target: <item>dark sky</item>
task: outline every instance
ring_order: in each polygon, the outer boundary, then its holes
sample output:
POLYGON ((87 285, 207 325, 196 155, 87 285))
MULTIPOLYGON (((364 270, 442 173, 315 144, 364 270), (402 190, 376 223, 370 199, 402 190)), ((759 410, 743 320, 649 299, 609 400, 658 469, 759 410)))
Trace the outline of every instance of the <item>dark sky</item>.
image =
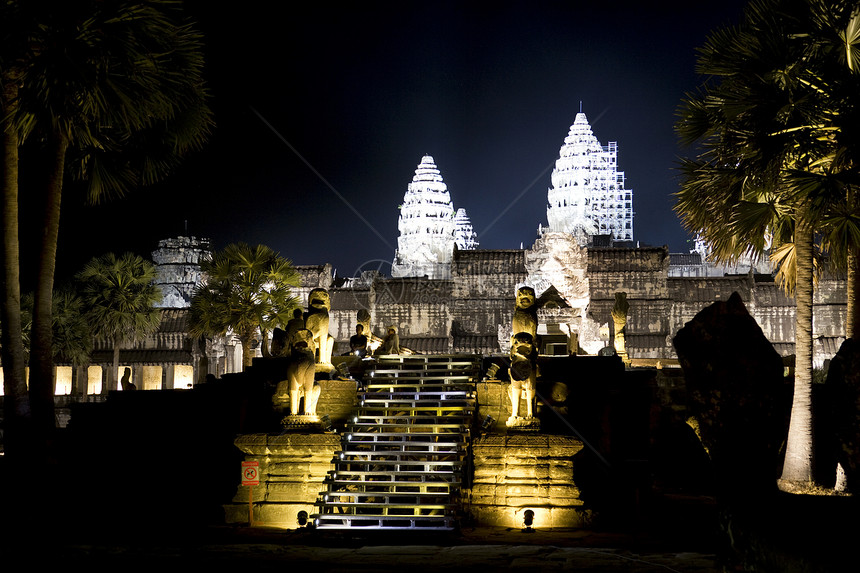
POLYGON ((423 154, 434 156, 456 207, 466 207, 483 248, 504 249, 532 245, 539 223, 546 223, 546 193, 560 146, 581 104, 601 144, 618 141, 619 163, 634 194, 634 238, 645 245, 668 245, 673 252, 689 250, 688 238, 671 209, 678 179, 674 169, 680 150, 672 125, 681 96, 702 81, 694 72, 695 50, 713 28, 739 20, 745 1, 696 0, 681 8, 671 2, 498 2, 493 5, 462 2, 337 2, 288 4, 253 0, 219 3, 197 0, 186 3, 206 38, 208 75, 217 127, 205 151, 190 158, 170 181, 111 204, 83 208, 71 192, 65 197, 58 263, 59 276, 73 272, 95 254, 131 250, 147 256, 163 238, 187 233, 211 238, 216 249, 235 241, 266 243, 297 264, 333 263, 340 276, 352 276, 359 268, 386 266, 395 255, 399 204, 423 154))

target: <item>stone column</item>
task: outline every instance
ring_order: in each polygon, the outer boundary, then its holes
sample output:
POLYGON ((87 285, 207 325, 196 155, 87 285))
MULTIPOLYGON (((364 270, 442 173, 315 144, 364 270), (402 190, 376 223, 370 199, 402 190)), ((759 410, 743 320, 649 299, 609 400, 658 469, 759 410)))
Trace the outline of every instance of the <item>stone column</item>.
POLYGON ((170 390, 175 388, 174 382, 175 378, 175 364, 168 364, 163 367, 163 371, 162 388, 170 390))

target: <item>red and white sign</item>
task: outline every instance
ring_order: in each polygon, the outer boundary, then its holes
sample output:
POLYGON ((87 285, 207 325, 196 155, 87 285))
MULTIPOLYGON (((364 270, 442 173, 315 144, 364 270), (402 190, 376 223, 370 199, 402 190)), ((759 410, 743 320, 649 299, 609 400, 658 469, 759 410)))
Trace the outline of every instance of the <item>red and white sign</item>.
POLYGON ((249 462, 242 462, 242 485, 244 486, 259 485, 259 462, 255 461, 249 462))

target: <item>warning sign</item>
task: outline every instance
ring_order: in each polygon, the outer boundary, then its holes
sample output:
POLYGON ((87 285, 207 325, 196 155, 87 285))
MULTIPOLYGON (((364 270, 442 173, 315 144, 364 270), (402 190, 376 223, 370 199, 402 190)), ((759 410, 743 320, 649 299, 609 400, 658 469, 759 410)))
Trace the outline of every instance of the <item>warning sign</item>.
POLYGON ((259 462, 255 461, 249 462, 242 462, 242 485, 244 486, 259 485, 259 462))

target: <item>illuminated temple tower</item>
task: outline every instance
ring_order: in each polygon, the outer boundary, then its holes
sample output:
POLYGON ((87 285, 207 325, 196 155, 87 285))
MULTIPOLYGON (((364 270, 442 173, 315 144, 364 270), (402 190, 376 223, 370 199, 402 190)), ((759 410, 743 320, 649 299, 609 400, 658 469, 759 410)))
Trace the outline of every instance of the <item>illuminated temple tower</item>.
POLYGON ((473 250, 478 248, 479 244, 477 240, 477 235, 474 231, 470 220, 464 208, 458 208, 454 217, 455 229, 455 242, 459 250, 473 250))
POLYGON ((446 185, 432 157, 426 154, 422 159, 416 170, 412 181, 408 185, 400 211, 398 226, 400 234, 392 268, 392 277, 417 277, 426 276, 432 279, 449 278, 455 240, 454 211, 446 185))
POLYGON ((582 247, 587 244, 591 235, 611 235, 614 241, 633 241, 633 223, 632 190, 626 189, 624 173, 617 170, 617 145, 614 141, 603 147, 594 135, 585 115, 579 112, 560 150, 560 156, 551 177, 552 186, 548 191, 548 204, 547 215, 550 232, 572 233, 582 247))

